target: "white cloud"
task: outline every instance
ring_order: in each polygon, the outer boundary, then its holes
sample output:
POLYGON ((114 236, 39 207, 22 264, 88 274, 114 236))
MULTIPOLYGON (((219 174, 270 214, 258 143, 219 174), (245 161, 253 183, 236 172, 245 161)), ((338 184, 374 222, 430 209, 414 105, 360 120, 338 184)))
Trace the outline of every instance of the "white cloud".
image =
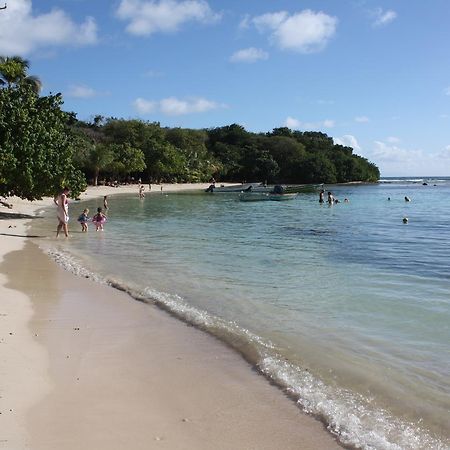
POLYGON ((182 115, 194 113, 200 113, 219 108, 219 105, 215 102, 202 98, 193 99, 187 100, 180 100, 174 97, 163 99, 160 103, 160 108, 163 114, 170 115, 182 115))
POLYGON ((301 127, 301 122, 297 119, 288 116, 285 121, 284 125, 289 128, 292 129, 296 129, 301 127))
POLYGON ((334 120, 327 119, 323 121, 317 122, 304 122, 290 116, 288 116, 284 122, 284 126, 293 129, 301 129, 311 131, 316 130, 320 130, 324 128, 332 128, 336 125, 334 120))
POLYGON ((401 141, 398 137, 392 136, 390 136, 386 138, 387 142, 392 143, 399 143, 401 141))
POLYGON ((248 29, 250 25, 250 15, 246 14, 242 19, 239 24, 239 29, 244 30, 244 29, 248 29))
POLYGON ((370 119, 368 117, 364 116, 358 116, 354 118, 355 122, 362 123, 366 123, 370 122, 370 119))
POLYGON ((439 155, 440 157, 448 160, 449 158, 450 160, 450 145, 447 145, 442 151, 439 155))
POLYGON ((142 98, 137 98, 133 103, 133 105, 136 111, 141 114, 147 114, 152 113, 156 111, 158 106, 157 102, 153 101, 149 101, 142 98))
POLYGON ((0 13, 0 53, 9 54, 26 55, 37 49, 54 46, 71 45, 79 46, 97 43, 97 26, 95 20, 91 17, 87 17, 83 23, 77 25, 63 10, 55 8, 48 13, 33 15, 32 0, 18 0, 8 3, 8 8, 0 13))
POLYGON ((406 164, 410 164, 414 160, 422 158, 423 154, 421 150, 410 150, 393 145, 388 145, 387 143, 380 141, 374 141, 374 147, 373 154, 376 159, 380 161, 389 162, 400 162, 406 164))
POLYGON ((322 50, 335 33, 338 19, 321 12, 316 12, 309 10, 305 10, 291 15, 285 11, 270 13, 254 17, 251 21, 260 32, 270 32, 270 41, 283 50, 291 50, 303 53, 310 53, 322 50))
POLYGON ((182 24, 189 22, 196 21, 202 23, 212 23, 216 22, 221 18, 220 14, 213 12, 208 3, 204 0, 186 0, 182 1, 168 0, 122 0, 116 12, 117 17, 121 19, 130 22, 125 29, 131 34, 145 36, 158 32, 174 32, 178 30, 182 24))
POLYGON ((254 17, 252 20, 253 23, 259 31, 264 32, 267 28, 276 30, 289 16, 289 15, 286 11, 282 11, 274 13, 269 13, 254 17))
POLYGON ((355 136, 351 135, 345 135, 341 137, 333 139, 335 144, 345 146, 351 147, 355 150, 361 150, 361 148, 355 136))
POLYGON ((450 157, 450 144, 443 149, 432 151, 425 151, 419 148, 412 149, 401 146, 393 142, 388 142, 390 138, 380 141, 374 141, 372 146, 365 149, 363 156, 367 158, 378 166, 383 176, 422 176, 426 175, 447 176, 450 157))
POLYGON ((238 62, 253 63, 259 60, 268 60, 269 54, 261 49, 253 48, 255 47, 249 47, 251 48, 242 49, 234 53, 230 58, 230 62, 238 62))
POLYGON ((67 93, 67 96, 71 97, 82 98, 91 98, 99 94, 93 89, 87 86, 83 85, 71 85, 67 93))
POLYGON ((138 98, 132 103, 137 112, 141 114, 147 114, 157 112, 170 116, 174 116, 206 112, 208 111, 225 107, 225 105, 216 103, 216 102, 202 98, 190 98, 185 100, 181 100, 175 97, 169 97, 159 101, 147 100, 142 98, 138 98))
POLYGON ((380 27, 388 24, 397 18, 397 14, 395 11, 391 10, 383 11, 383 9, 381 8, 376 9, 373 14, 375 18, 375 19, 373 23, 373 26, 378 27, 380 27))

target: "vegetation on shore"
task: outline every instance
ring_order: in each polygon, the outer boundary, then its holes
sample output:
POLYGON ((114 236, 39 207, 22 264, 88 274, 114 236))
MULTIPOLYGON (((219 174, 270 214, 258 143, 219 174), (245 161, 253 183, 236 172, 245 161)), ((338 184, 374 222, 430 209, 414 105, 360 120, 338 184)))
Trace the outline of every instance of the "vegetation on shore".
POLYGON ((284 127, 275 129, 267 133, 252 133, 237 124, 202 130, 163 127, 157 122, 97 117, 90 123, 77 120, 76 114, 62 111, 62 94, 39 97, 39 79, 27 76, 28 62, 19 58, 0 58, 0 195, 17 195, 23 198, 33 199, 52 194, 64 185, 70 186, 75 196, 85 188, 86 180, 96 184, 101 180, 123 180, 131 176, 154 182, 206 182, 213 177, 222 181, 266 181, 270 183, 329 183, 359 181, 377 181, 380 175, 377 167, 366 159, 354 154, 352 148, 334 144, 333 139, 322 132, 294 131, 284 127))

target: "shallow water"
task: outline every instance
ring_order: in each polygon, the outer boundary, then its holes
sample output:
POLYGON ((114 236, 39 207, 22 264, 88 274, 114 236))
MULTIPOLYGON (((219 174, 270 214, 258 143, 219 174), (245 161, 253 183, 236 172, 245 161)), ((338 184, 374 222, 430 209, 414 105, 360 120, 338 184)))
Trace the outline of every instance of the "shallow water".
MULTIPOLYGON (((50 238, 42 242, 59 262, 77 272, 82 267, 99 278, 113 280, 132 290, 132 294, 156 302, 184 319, 224 339, 269 377, 290 391, 303 409, 322 418, 344 444, 365 448, 450 448, 450 201, 450 180, 409 181, 401 179, 370 185, 328 186, 338 199, 351 201, 330 206, 318 204, 318 194, 302 194, 288 202, 239 202, 237 194, 154 194, 141 200, 135 196, 112 196, 104 232, 75 233, 69 241, 50 238), (402 217, 408 217, 408 224, 403 224, 402 217), (412 202, 403 201, 406 194, 412 202)), ((54 226, 51 214, 48 220, 36 221, 35 230, 48 233, 54 226)), ((71 211, 74 218, 86 205, 95 212, 97 200, 72 206, 71 211)), ((78 225, 72 220, 71 229, 78 230, 78 225)))

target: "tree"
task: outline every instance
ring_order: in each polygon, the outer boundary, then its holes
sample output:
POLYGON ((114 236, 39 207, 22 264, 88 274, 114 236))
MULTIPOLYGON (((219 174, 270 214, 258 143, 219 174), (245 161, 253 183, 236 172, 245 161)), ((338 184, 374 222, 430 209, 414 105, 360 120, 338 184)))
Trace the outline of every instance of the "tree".
POLYGON ((94 186, 98 186, 98 178, 101 170, 107 169, 113 162, 115 157, 113 149, 107 144, 103 143, 93 144, 87 156, 87 165, 93 170, 94 174, 94 178, 93 182, 94 186))
POLYGON ((29 67, 29 62, 26 60, 18 56, 12 57, 0 57, 0 85, 6 85, 10 88, 14 85, 28 85, 36 93, 40 92, 42 85, 41 81, 35 76, 28 76, 27 71, 29 67))
POLYGON ((109 166, 111 171, 123 175, 127 175, 131 173, 142 172, 146 167, 145 160, 145 156, 142 151, 131 146, 131 145, 127 143, 125 144, 110 144, 109 147, 113 153, 114 159, 109 166))
POLYGON ((0 194, 5 196, 16 195, 24 199, 34 200, 46 195, 53 195, 65 185, 70 188, 74 196, 78 196, 80 192, 84 190, 86 185, 83 173, 75 168, 73 162, 73 138, 67 127, 69 116, 60 109, 63 102, 60 94, 43 97, 39 97, 28 84, 12 84, 0 89, 0 194))
POLYGON ((305 183, 317 183, 317 182, 330 184, 338 181, 335 167, 331 161, 324 155, 320 153, 310 153, 305 159, 300 172, 301 181, 305 183))
MULTIPOLYGON (((268 150, 280 168, 280 176, 284 182, 299 182, 299 173, 301 169, 301 166, 306 156, 305 146, 290 137, 285 137, 285 134, 277 133, 272 135, 273 137, 262 139, 262 143, 268 150)), ((284 130, 284 128, 273 130, 284 130)))
POLYGON ((198 130, 175 128, 167 130, 165 136, 166 140, 181 152, 186 160, 185 173, 185 181, 192 182, 198 182, 210 180, 212 174, 216 172, 219 166, 205 145, 208 138, 208 136, 205 130, 198 130))

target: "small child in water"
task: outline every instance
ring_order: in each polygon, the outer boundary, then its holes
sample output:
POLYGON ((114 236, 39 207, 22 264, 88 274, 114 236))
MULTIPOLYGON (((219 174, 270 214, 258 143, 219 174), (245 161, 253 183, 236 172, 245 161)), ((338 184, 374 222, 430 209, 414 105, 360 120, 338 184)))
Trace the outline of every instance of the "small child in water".
POLYGON ((89 216, 88 218, 89 210, 87 208, 83 210, 82 214, 78 217, 77 221, 80 223, 82 232, 87 232, 88 230, 88 224, 89 216))
POLYGON ((105 214, 103 214, 102 209, 103 208, 99 207, 97 209, 97 214, 94 215, 92 219, 92 220, 96 227, 96 231, 103 231, 103 225, 107 220, 107 218, 105 214))

